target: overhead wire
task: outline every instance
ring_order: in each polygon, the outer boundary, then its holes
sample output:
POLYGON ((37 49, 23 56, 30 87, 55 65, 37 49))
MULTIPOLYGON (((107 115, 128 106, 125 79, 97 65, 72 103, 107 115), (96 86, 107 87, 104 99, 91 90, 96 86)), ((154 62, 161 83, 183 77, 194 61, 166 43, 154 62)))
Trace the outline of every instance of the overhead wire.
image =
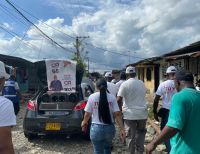
POLYGON ((8 0, 5 0, 9 5, 13 7, 15 11, 19 14, 28 22, 38 30, 44 37, 45 38, 49 40, 54 44, 58 46, 62 49, 68 52, 71 52, 69 50, 58 43, 50 37, 45 33, 37 26, 31 21, 21 12, 8 0))
MULTIPOLYGON (((17 50, 18 49, 20 48, 23 42, 24 41, 20 41, 17 47, 12 51, 8 54, 9 56, 14 54, 17 50)), ((26 34, 26 32, 21 39, 22 40, 25 38, 26 34)))
MULTIPOLYGON (((87 45, 93 46, 94 48, 102 50, 106 52, 110 52, 111 53, 120 55, 124 56, 131 57, 139 59, 146 59, 144 58, 143 58, 135 56, 128 55, 112 51, 99 47, 96 46, 90 43, 84 43, 87 45)), ((51 27, 51 28, 64 34, 71 38, 75 39, 75 37, 69 35, 64 32, 57 29, 43 22, 42 21, 43 24, 49 27, 51 27)), ((38 20, 40 19, 38 18, 29 12, 19 6, 18 5, 19 8, 31 16, 38 20)), ((79 4, 80 6, 80 1, 77 1, 79 4)), ((81 11, 80 8, 79 6, 79 11, 81 11)), ((64 10, 64 5, 62 5, 63 7, 64 10)))
MULTIPOLYGON (((0 28, 9 34, 14 37, 18 40, 24 43, 26 46, 30 48, 33 49, 33 45, 35 48, 39 48, 32 44, 31 43, 24 42, 23 39, 21 39, 21 37, 16 33, 3 27, 3 26, 0 25, 0 28), (16 37, 16 36, 18 36, 16 37), (30 44, 31 44, 31 45, 30 44), (32 45, 32 46, 31 46, 32 45)), ((23 37, 22 38, 24 38, 25 36, 23 37)))
POLYGON ((104 63, 99 63, 91 61, 89 62, 93 63, 103 66, 111 68, 115 68, 115 69, 119 67, 114 67, 110 65, 102 64, 104 63))
POLYGON ((116 54, 123 56, 136 58, 141 59, 146 59, 144 58, 143 58, 135 56, 131 56, 131 55, 124 54, 117 52, 109 50, 99 47, 96 46, 90 43, 85 43, 85 44, 93 47, 102 51, 111 53, 116 54))
MULTIPOLYGON (((138 57, 125 54, 120 53, 113 51, 109 50, 99 47, 96 46, 90 43, 86 43, 84 44, 89 45, 97 49, 101 50, 105 52, 108 52, 113 54, 117 54, 123 56, 131 57, 141 59, 146 59, 144 58, 138 57)), ((65 46, 64 49, 63 46, 61 47, 62 46, 58 43, 51 40, 54 40, 49 37, 50 38, 48 38, 48 34, 47 37, 45 33, 42 33, 44 31, 42 31, 28 19, 28 21, 27 18, 18 10, 16 10, 18 8, 14 7, 12 7, 16 9, 15 10, 25 19, 43 34, 44 35, 49 39, 58 46, 60 47, 65 50, 66 50, 65 46)), ((41 22, 47 26, 51 27, 51 28, 60 32, 68 36, 69 37, 74 39, 75 37, 69 35, 64 32, 57 29, 43 22, 41 22)), ((38 20, 40 19, 38 18, 27 11, 20 7, 19 8, 31 16, 38 20)), ((5 0, 6 2, 11 3, 9 0, 5 0)), ((79 11, 81 11, 80 8, 80 6, 79 7, 79 11)), ((80 3, 78 0, 79 4, 80 5, 80 3)), ((68 52, 68 49, 67 50, 68 52)))
POLYGON ((21 18, 17 18, 19 17, 13 15, 10 11, 9 8, 2 4, 0 4, 0 7, 1 11, 8 15, 8 16, 17 22, 19 22, 26 26, 26 27, 29 26, 28 24, 21 20, 21 18))
MULTIPOLYGON (((33 48, 33 47, 29 45, 29 44, 25 42, 20 38, 17 36, 16 38, 16 35, 15 35, 11 32, 0 25, 0 29, 4 30, 6 32, 17 39, 19 41, 23 42, 28 48, 32 50, 33 48)), ((25 37, 25 36, 24 35, 24 37, 25 37)), ((15 49, 15 51, 16 51, 16 50, 15 49)), ((11 53, 10 54, 11 56, 11 53)))
MULTIPOLYGON (((49 25, 44 22, 41 21, 41 23, 61 33, 62 33, 72 39, 75 39, 77 37, 73 36, 72 36, 56 28, 49 25)), ((28 11, 24 9, 16 4, 14 4, 24 12, 26 13, 33 18, 38 19, 36 20, 40 20, 40 19, 28 11)), ((74 33, 73 30, 72 32, 74 33)))

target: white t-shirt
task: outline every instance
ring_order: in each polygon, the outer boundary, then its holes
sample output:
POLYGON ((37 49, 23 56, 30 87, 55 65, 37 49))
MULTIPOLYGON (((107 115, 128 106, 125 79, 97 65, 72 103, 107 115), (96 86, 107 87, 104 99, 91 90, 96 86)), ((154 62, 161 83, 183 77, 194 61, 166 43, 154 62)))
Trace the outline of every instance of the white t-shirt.
POLYGON ((170 109, 170 108, 172 97, 177 91, 176 90, 174 80, 167 80, 163 82, 159 85, 159 86, 156 92, 156 95, 158 95, 162 97, 162 103, 163 101, 162 106, 163 108, 170 109))
POLYGON ((200 91, 200 87, 196 86, 196 90, 199 91, 200 91))
POLYGON ((147 119, 147 108, 145 94, 146 96, 146 89, 144 83, 140 80, 133 78, 131 78, 127 80, 120 86, 119 91, 117 96, 121 96, 123 99, 122 111, 123 113, 124 119, 130 120, 134 120, 147 119))
MULTIPOLYGON (((17 82, 15 82, 15 86, 14 84, 15 90, 19 90, 19 86, 17 82)), ((5 86, 10 86, 9 81, 5 81, 4 87, 5 86)))
POLYGON ((118 92, 121 85, 125 80, 121 80, 116 83, 117 89, 118 92))
MULTIPOLYGON (((100 94, 100 92, 96 92, 96 93, 90 95, 88 99, 86 107, 85 106, 85 111, 91 113, 92 113, 92 123, 99 124, 105 124, 99 121, 98 106, 100 94)), ((110 112, 112 121, 114 123, 113 113, 119 111, 119 106, 118 106, 116 98, 111 94, 107 93, 107 98, 109 105, 110 112)))
POLYGON ((114 83, 108 82, 107 83, 107 88, 110 94, 114 95, 116 98, 117 93, 118 89, 117 91, 117 87, 114 83))
POLYGON ((13 103, 8 99, 2 96, 0 96, 0 127, 11 126, 17 125, 16 124, 16 117, 14 111, 13 103))
POLYGON ((19 90, 19 86, 17 82, 15 82, 15 89, 18 90, 19 90))

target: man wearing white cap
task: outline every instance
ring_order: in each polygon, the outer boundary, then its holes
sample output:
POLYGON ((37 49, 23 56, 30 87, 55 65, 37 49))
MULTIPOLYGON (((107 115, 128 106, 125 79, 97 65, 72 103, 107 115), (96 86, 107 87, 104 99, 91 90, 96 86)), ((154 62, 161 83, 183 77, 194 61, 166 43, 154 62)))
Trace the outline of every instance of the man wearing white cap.
POLYGON ((116 97, 117 93, 117 87, 114 83, 110 82, 112 81, 112 73, 110 72, 106 72, 105 77, 105 78, 107 81, 107 88, 109 92, 110 93, 116 97))
POLYGON ((117 100, 121 110, 122 110, 124 120, 126 128, 126 130, 127 142, 130 154, 143 154, 144 150, 144 142, 146 131, 147 110, 146 100, 145 97, 146 93, 146 89, 144 83, 140 80, 136 79, 135 67, 130 66, 126 68, 126 70, 127 80, 123 82, 123 83, 120 87, 117 96, 117 100), (123 99, 123 103, 122 105, 122 101, 123 99))
MULTIPOLYGON (((158 116, 161 117, 161 131, 164 128, 168 120, 170 105, 171 105, 172 97, 177 91, 176 90, 175 84, 174 82, 175 74, 177 70, 174 66, 171 66, 167 68, 166 72, 168 79, 160 84, 156 92, 156 95, 154 99, 153 109, 154 115, 155 120, 159 121, 158 116), (159 102, 160 97, 162 97, 162 107, 157 113, 157 110, 159 102)), ((166 148, 167 148, 167 152, 169 153, 171 149, 170 142, 169 140, 165 142, 166 148)))
MULTIPOLYGON (((14 154, 14 151, 12 141, 11 130, 11 126, 17 125, 16 124, 16 117, 14 113, 14 110, 12 102, 6 98, 2 96, 0 96, 0 153, 13 154, 14 154)), ((9 77, 5 70, 5 66, 3 62, 0 61, 0 91, 2 91, 5 81, 5 79, 8 79, 9 77)))

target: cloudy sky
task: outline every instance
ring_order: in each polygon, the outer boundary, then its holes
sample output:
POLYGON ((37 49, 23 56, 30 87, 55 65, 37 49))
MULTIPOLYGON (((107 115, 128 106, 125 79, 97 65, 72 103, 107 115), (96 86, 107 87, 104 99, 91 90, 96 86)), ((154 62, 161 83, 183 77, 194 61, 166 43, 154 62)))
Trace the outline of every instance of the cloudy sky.
POLYGON ((117 69, 121 69, 130 62, 131 63, 154 56, 158 56, 185 46, 200 40, 200 1, 198 0, 120 0, 14 0, 10 0, 19 11, 22 12, 27 19, 32 22, 38 27, 47 35, 56 42, 65 48, 65 49, 59 47, 54 43, 46 38, 32 25, 28 22, 7 3, 6 0, 0 0, 0 54, 11 55, 33 60, 47 58, 61 58, 65 57, 71 59, 75 52, 74 43, 77 36, 81 37, 85 37, 89 36, 89 38, 81 39, 84 50, 81 52, 83 60, 89 57, 90 65, 90 71, 117 69))

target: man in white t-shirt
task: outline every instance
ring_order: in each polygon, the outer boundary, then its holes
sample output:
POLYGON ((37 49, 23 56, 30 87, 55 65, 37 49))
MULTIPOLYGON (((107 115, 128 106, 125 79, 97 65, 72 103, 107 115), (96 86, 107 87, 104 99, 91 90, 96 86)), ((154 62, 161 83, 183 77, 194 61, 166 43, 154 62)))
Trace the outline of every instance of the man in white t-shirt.
MULTIPOLYGON (((154 115, 155 120, 159 121, 158 116, 161 117, 161 131, 164 128, 168 120, 170 105, 171 105, 172 97, 177 91, 176 90, 174 80, 175 74, 177 70, 174 66, 171 66, 167 68, 166 72, 168 79, 160 84, 156 92, 156 95, 154 99, 153 109, 154 115), (160 97, 162 97, 162 108, 161 108, 158 113, 157 110, 159 102, 160 97)), ((165 142, 166 148, 167 148, 167 152, 169 153, 171 148, 169 139, 168 141, 165 142)))
POLYGON ((146 89, 144 84, 142 81, 135 78, 136 77, 135 68, 131 66, 130 66, 126 68, 126 71, 127 79, 120 87, 117 96, 117 100, 121 110, 122 110, 124 122, 125 122, 127 134, 127 142, 130 153, 131 154, 142 154, 144 151, 144 142, 146 131, 147 110, 146 100, 145 97, 146 93, 146 89), (123 103, 122 105, 122 101, 123 99, 123 103))
MULTIPOLYGON (((12 102, 6 98, 2 96, 0 96, 0 153, 10 154, 14 154, 13 144, 12 143, 11 126, 17 125, 16 124, 16 117, 14 113, 14 110, 12 102)), ((0 61, 0 91, 2 91, 5 82, 6 81, 4 80, 9 78, 9 76, 6 72, 4 63, 0 61)))
POLYGON ((110 93, 116 97, 117 93, 117 86, 113 83, 111 83, 112 79, 112 73, 110 72, 106 72, 105 77, 105 78, 107 81, 107 88, 109 92, 110 93))

